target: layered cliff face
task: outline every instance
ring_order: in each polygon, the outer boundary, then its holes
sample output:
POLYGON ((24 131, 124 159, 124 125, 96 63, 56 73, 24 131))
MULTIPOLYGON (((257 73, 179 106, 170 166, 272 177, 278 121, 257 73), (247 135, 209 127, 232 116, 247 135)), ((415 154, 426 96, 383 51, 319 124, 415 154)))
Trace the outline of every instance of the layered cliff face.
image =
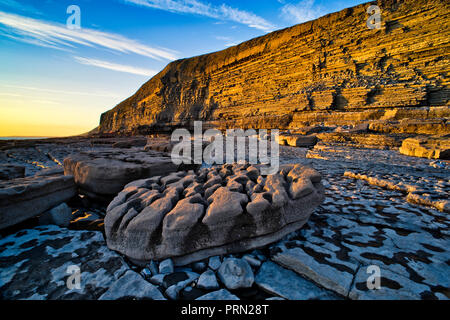
POLYGON ((202 120, 213 126, 221 128, 297 128, 318 123, 342 125, 368 120, 413 118, 417 119, 448 118, 450 95, 450 6, 447 1, 395 1, 391 0, 368 3, 325 16, 316 20, 265 35, 219 52, 173 62, 139 89, 137 93, 101 116, 100 132, 149 132, 189 125, 194 120, 202 120), (370 4, 377 4, 382 10, 382 29, 368 29, 366 22, 369 16, 367 9, 370 4))

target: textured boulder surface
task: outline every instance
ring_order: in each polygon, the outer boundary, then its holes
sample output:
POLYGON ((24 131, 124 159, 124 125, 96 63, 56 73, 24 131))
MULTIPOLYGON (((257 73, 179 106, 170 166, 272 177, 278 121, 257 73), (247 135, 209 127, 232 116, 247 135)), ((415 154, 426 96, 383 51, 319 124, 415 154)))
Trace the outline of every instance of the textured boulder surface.
POLYGON ((149 151, 146 152, 140 149, 133 148, 125 150, 106 148, 102 150, 90 151, 83 151, 79 153, 68 156, 64 161, 64 168, 65 174, 73 175, 76 183, 84 193, 88 195, 113 196, 120 192, 127 183, 139 179, 168 174, 178 170, 178 166, 173 163, 171 157, 165 153, 149 151))
POLYGON ((65 176, 57 174, 46 176, 36 176, 5 181, 0 181, 0 229, 15 225, 16 224, 38 215, 70 199, 76 195, 76 188, 73 176, 65 176))
POLYGON ((321 175, 314 169, 300 165, 282 165, 278 174, 262 176, 258 168, 247 164, 225 165, 197 171, 179 172, 163 177, 155 177, 130 183, 108 206, 105 221, 105 229, 108 247, 124 254, 137 263, 143 263, 152 260, 161 260, 171 257, 176 265, 182 265, 216 255, 244 251, 265 245, 281 238, 287 234, 302 227, 307 221, 314 210, 323 200, 323 187, 321 183, 321 175))
POLYGON ((414 123, 395 122, 385 125, 379 123, 372 129, 393 132, 449 133, 449 125, 440 120, 423 125, 423 120, 449 118, 449 67, 450 11, 448 1, 410 0, 403 1, 381 0, 374 2, 381 8, 382 20, 381 29, 368 29, 367 24, 369 3, 363 4, 257 38, 245 42, 222 51, 172 62, 162 71, 146 83, 132 96, 101 116, 99 132, 107 132, 172 130, 176 125, 186 125, 195 120, 203 120, 213 126, 237 128, 296 128, 321 122, 342 125, 363 121, 414 119, 414 123))

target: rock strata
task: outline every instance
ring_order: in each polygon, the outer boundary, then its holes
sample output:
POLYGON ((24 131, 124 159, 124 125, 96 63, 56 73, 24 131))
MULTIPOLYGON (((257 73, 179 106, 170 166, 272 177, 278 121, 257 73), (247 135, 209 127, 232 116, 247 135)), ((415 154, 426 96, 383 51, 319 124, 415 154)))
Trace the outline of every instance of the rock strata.
POLYGON ((172 62, 162 71, 147 82, 132 96, 101 116, 99 132, 137 132, 172 131, 175 127, 191 125, 193 120, 203 120, 208 125, 223 128, 269 128, 292 129, 316 125, 353 125, 360 122, 387 120, 399 121, 381 128, 389 132, 418 133, 435 134, 449 129, 444 120, 449 117, 449 52, 448 31, 449 8, 447 1, 409 0, 401 1, 381 0, 376 2, 382 12, 382 29, 371 29, 367 27, 369 3, 363 4, 324 16, 318 19, 267 34, 221 51, 172 62), (411 123, 400 123, 405 119, 411 119, 411 123), (435 119, 436 123, 421 123, 435 119))
POLYGON ((23 178, 0 182, 0 230, 39 215, 48 210, 72 198, 76 195, 76 188, 73 176, 56 175, 38 176, 23 178))
POLYGON ((153 260, 173 259, 175 265, 182 265, 216 255, 244 251, 268 244, 303 226, 313 211, 323 200, 323 188, 321 184, 321 175, 313 169, 300 165, 283 165, 277 174, 266 176, 261 175, 258 168, 250 165, 227 165, 194 171, 173 173, 163 177, 156 177, 131 183, 114 199, 108 207, 105 219, 105 228, 108 246, 112 249, 121 252, 136 262, 143 263, 153 260))

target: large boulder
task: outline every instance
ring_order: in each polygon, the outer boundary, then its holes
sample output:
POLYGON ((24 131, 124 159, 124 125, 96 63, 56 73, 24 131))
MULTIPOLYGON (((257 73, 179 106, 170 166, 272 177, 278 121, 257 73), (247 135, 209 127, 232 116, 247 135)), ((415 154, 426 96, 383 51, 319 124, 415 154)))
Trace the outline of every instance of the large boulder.
POLYGON ((432 159, 439 159, 450 160, 450 137, 447 136, 443 137, 431 137, 421 136, 423 137, 409 138, 404 140, 399 150, 403 154, 410 156, 420 157, 432 159))
POLYGON ((76 188, 73 176, 56 175, 38 176, 17 179, 6 181, 0 181, 0 229, 15 225, 32 217, 37 216, 54 207, 70 199, 76 195, 76 188))
POLYGON ((151 260, 161 260, 172 258, 175 265, 183 265, 212 256, 244 251, 268 244, 303 226, 316 207, 323 201, 324 193, 320 174, 311 168, 300 165, 282 165, 278 174, 262 176, 258 167, 241 164, 226 165, 195 171, 173 173, 167 176, 141 180, 128 184, 108 206, 105 221, 105 228, 108 246, 112 249, 121 252, 137 263, 144 264, 151 260))
POLYGON ((74 176, 75 182, 83 194, 93 197, 112 197, 121 191, 126 184, 135 180, 168 174, 177 171, 180 167, 173 163, 171 157, 164 153, 149 151, 147 152, 140 149, 112 149, 108 148, 100 151, 88 151, 82 152, 68 156, 64 161, 64 172, 74 176))

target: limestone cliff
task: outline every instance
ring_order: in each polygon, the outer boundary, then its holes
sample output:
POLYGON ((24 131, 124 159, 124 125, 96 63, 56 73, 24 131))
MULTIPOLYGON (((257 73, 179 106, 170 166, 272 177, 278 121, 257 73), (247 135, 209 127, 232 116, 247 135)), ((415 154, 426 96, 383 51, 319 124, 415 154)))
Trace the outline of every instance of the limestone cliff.
POLYGON ((318 19, 259 37, 222 51, 172 62, 162 71, 146 83, 132 96, 101 116, 100 132, 148 132, 172 128, 179 125, 187 125, 194 120, 203 120, 216 127, 296 128, 317 123, 334 124, 347 124, 366 120, 416 118, 448 118, 450 94, 449 84, 450 56, 450 6, 448 1, 409 0, 403 1, 388 0, 368 3, 327 15, 318 19), (370 4, 377 4, 382 10, 382 29, 369 29, 366 24, 369 15, 366 11, 370 4))

